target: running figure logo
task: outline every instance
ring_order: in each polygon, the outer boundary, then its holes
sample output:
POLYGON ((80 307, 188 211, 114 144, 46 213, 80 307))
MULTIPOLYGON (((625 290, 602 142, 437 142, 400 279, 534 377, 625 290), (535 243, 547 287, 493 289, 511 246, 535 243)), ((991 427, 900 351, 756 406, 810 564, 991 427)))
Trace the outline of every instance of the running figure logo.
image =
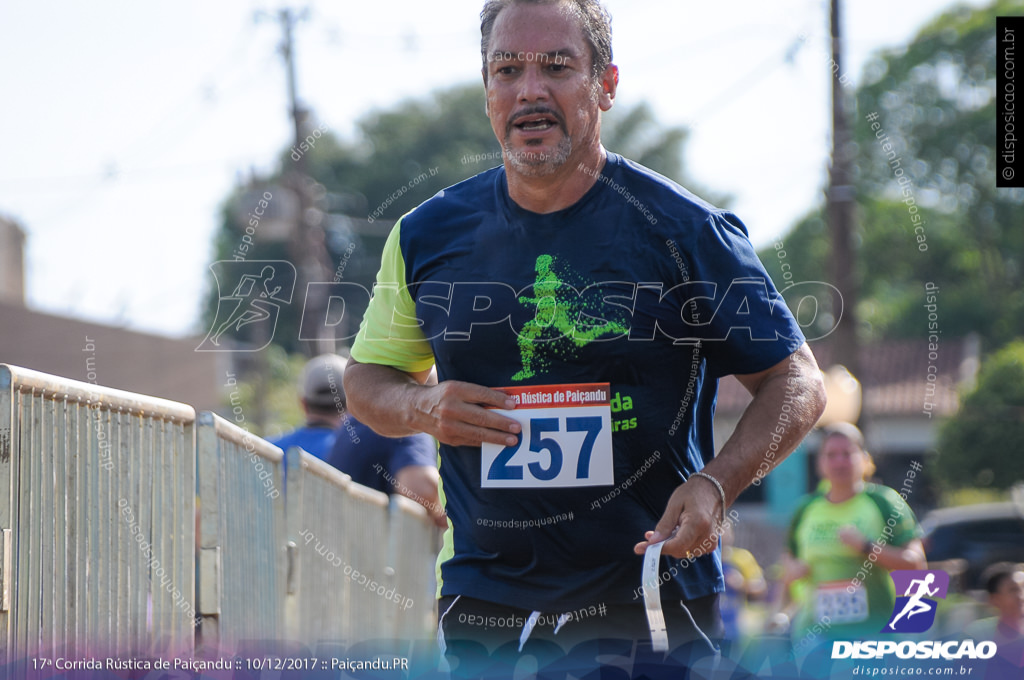
POLYGON ((293 265, 286 261, 237 261, 225 260, 213 263, 210 267, 218 287, 218 306, 215 318, 208 334, 195 351, 258 351, 269 345, 273 338, 281 306, 291 303, 297 274, 293 265), (244 348, 222 345, 223 336, 231 331, 238 332, 254 324, 262 324, 264 328, 256 326, 247 330, 246 335, 266 341, 259 348, 254 344, 244 348), (231 290, 230 295, 224 295, 223 290, 231 290))
POLYGON ((892 616, 881 632, 892 633, 920 633, 929 629, 934 623, 937 606, 936 598, 945 599, 948 589, 949 576, 945 571, 925 570, 904 570, 890 572, 898 594, 904 594, 897 597, 892 616))
POLYGON ((603 325, 582 326, 583 313, 596 317, 596 312, 582 303, 577 289, 570 283, 562 281, 555 269, 555 257, 547 254, 538 255, 535 265, 536 277, 533 287, 534 297, 521 296, 518 300, 523 305, 536 305, 536 316, 527 322, 518 335, 518 343, 522 364, 522 369, 512 376, 512 380, 518 382, 535 376, 538 370, 544 373, 550 361, 547 354, 572 356, 576 350, 607 334, 624 334, 629 332, 629 325, 607 320, 603 325), (549 329, 554 329, 559 334, 548 338, 540 337, 549 329))

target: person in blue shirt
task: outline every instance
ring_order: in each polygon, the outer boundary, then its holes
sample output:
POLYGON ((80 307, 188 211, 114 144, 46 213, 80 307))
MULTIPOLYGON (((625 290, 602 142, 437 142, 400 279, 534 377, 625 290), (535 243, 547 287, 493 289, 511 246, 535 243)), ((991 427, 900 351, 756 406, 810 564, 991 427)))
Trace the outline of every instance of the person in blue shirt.
POLYGON ((340 419, 331 449, 325 460, 334 467, 350 476, 355 483, 389 494, 396 493, 407 497, 424 506, 434 523, 441 528, 447 528, 447 518, 438 495, 437 442, 429 435, 417 433, 402 437, 383 437, 345 412, 340 419))
POLYGON ((437 443, 431 436, 421 433, 395 438, 384 437, 347 414, 343 419, 330 455, 327 460, 331 465, 348 474, 355 483, 386 493, 399 493, 423 505, 437 526, 447 528, 446 516, 438 498, 437 443))
POLYGON ((300 401, 305 417, 305 425, 283 435, 267 440, 285 451, 290 447, 298 446, 319 459, 325 460, 331 452, 344 411, 345 397, 342 381, 346 363, 344 358, 335 354, 324 354, 310 360, 304 367, 299 386, 300 401))
POLYGON ((709 647, 721 631, 717 596, 724 588, 717 537, 727 509, 743 489, 782 461, 815 423, 825 403, 820 372, 797 324, 755 255, 742 222, 654 172, 605 149, 600 140, 601 113, 613 107, 619 71, 611 62, 610 19, 598 0, 488 0, 480 17, 486 113, 503 151, 504 164, 444 190, 400 219, 389 237, 369 308, 353 345, 345 380, 351 412, 374 430, 391 438, 425 431, 440 441, 440 473, 449 526, 439 559, 439 640, 452 668, 471 677, 487 665, 479 649, 517 656, 530 643, 586 650, 588 641, 607 637, 673 649, 691 642, 709 647), (734 374, 754 397, 734 432, 716 456, 712 424, 719 377, 734 374), (641 588, 646 554, 652 562, 655 588, 641 588), (665 626, 644 607, 661 608, 665 626), (426 382, 435 366, 439 382, 426 382))

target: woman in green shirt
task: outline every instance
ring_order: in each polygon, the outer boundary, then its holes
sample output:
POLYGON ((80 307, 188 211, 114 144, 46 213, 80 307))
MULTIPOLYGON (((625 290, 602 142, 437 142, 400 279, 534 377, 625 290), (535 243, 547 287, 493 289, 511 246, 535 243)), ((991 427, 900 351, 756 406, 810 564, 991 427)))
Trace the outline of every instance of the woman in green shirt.
POLYGON ((799 640, 812 629, 833 640, 874 636, 882 630, 892 613, 896 595, 889 570, 925 569, 926 565, 919 527, 912 511, 901 495, 891 488, 866 482, 874 472, 874 464, 865 449, 862 433, 850 423, 841 423, 828 427, 816 460, 819 473, 827 483, 801 501, 791 523, 783 578, 787 585, 797 579, 806 579, 799 610, 792 628, 793 639, 799 640))

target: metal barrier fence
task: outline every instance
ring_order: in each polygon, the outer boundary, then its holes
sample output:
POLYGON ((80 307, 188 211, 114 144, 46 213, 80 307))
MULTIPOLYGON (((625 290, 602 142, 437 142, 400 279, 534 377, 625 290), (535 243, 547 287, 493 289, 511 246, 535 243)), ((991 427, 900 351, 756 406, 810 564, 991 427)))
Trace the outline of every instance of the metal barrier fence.
POLYGON ((246 641, 286 640, 313 647, 321 640, 420 639, 432 636, 434 623, 434 563, 438 535, 422 507, 405 498, 386 495, 350 482, 350 478, 298 448, 288 451, 288 468, 281 450, 212 413, 195 414, 191 406, 74 381, 0 364, 0 670, 12 677, 27 674, 28 658, 184 658, 237 653, 246 641))
POLYGON ((283 455, 279 448, 210 412, 203 412, 198 416, 197 433, 199 496, 199 570, 198 609, 202 617, 199 652, 234 654, 241 640, 274 639, 282 637, 286 572, 283 455))
POLYGON ((0 364, 0 528, 3 536, 0 574, 0 661, 54 655, 129 656, 190 655, 193 648, 195 471, 194 410, 186 405, 54 377, 25 369, 0 364))
POLYGON ((288 618, 288 638, 312 645, 318 640, 421 639, 434 633, 434 562, 437 535, 424 509, 407 498, 387 495, 351 482, 350 477, 297 448, 287 451, 287 493, 288 537, 296 558, 288 592, 295 601, 288 618))
POLYGON ((418 639, 429 638, 436 634, 436 573, 435 568, 440 532, 434 529, 427 512, 422 506, 402 496, 391 495, 388 562, 396 570, 401 594, 415 599, 415 605, 408 605, 408 601, 402 600, 402 615, 396 619, 393 637, 397 639, 418 639), (407 555, 419 556, 422 560, 414 563, 406 560, 407 555))

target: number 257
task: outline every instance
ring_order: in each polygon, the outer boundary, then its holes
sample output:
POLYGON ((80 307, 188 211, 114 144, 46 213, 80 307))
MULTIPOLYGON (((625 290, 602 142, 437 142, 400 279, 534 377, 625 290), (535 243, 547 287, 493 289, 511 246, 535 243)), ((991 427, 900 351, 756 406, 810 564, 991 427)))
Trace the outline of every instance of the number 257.
MULTIPOLYGON (((529 424, 530 434, 529 451, 539 453, 547 450, 550 458, 549 464, 545 468, 538 460, 528 464, 531 476, 542 481, 551 480, 558 476, 563 467, 563 452, 561 446, 555 438, 543 436, 547 434, 560 432, 561 418, 544 417, 530 419, 529 424)), ((592 450, 602 426, 602 419, 598 416, 564 417, 565 432, 586 432, 580 451, 576 468, 576 479, 588 479, 592 450)), ((523 480, 523 465, 513 465, 508 463, 519 450, 523 442, 522 434, 515 445, 505 447, 493 461, 488 471, 487 480, 523 480)))

